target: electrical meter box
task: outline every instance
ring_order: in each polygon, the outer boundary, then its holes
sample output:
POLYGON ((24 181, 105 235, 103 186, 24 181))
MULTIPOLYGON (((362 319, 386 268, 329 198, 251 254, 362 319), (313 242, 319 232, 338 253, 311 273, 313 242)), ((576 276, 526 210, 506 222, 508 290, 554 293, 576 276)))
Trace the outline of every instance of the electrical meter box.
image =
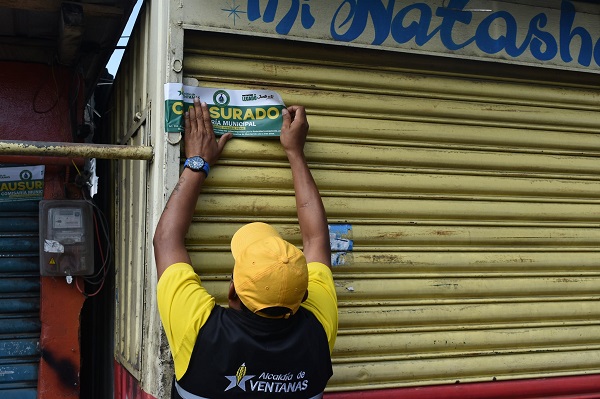
POLYGON ((83 200, 42 200, 39 204, 40 221, 39 225, 40 241, 40 275, 45 276, 72 276, 93 274, 94 267, 93 220, 93 212, 92 205, 83 200))

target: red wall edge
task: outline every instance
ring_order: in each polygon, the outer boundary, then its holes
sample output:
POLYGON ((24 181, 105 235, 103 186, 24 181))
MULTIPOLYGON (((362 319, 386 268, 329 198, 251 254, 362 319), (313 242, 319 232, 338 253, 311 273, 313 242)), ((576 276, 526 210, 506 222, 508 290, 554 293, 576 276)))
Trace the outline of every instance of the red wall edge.
POLYGON ((0 164, 16 164, 39 165, 53 165, 72 166, 73 162, 77 167, 83 167, 86 161, 82 158, 55 157, 45 156, 31 156, 9 155, 0 155, 0 164))
MULTIPOLYGON (((41 326, 40 341, 41 357, 38 375, 38 399, 80 399, 80 379, 81 355, 79 335, 81 330, 79 322, 82 307, 85 299, 73 284, 68 284, 65 278, 57 277, 41 277, 40 304, 40 314, 41 326)), ((44 199, 61 199, 65 197, 64 180, 64 167, 58 166, 46 167, 44 194, 44 199)))
POLYGON ((114 399, 156 399, 151 395, 143 391, 139 385, 139 382, 119 363, 115 359, 114 366, 114 380, 115 384, 114 395, 114 399))
MULTIPOLYGON (((71 114, 77 115, 77 121, 81 121, 84 99, 80 96, 83 91, 83 82, 73 70, 61 66, 0 61, 0 109, 2 113, 0 120, 0 140, 70 142, 74 140, 72 131, 71 114)), ((80 399, 80 316, 84 298, 73 284, 67 284, 64 278, 42 277, 41 281, 40 298, 40 316, 41 326, 40 341, 41 357, 38 375, 38 399, 80 399)), ((36 157, 2 156, 0 163, 46 164, 44 199, 66 199, 65 183, 72 163, 71 159, 52 160, 48 158, 36 157)))
POLYGON ((84 298, 76 289, 74 284, 68 285, 63 277, 41 277, 41 319, 42 327, 40 339, 41 357, 38 376, 38 399, 67 398, 80 399, 80 361, 81 355, 79 339, 79 320, 84 298))
POLYGON ((563 399, 587 399, 600 398, 600 374, 536 379, 457 384, 434 386, 366 391, 330 393, 324 395, 324 399, 438 399, 563 399))
MULTIPOLYGON (((0 107, 3 116, 0 120, 0 140, 71 142, 73 138, 69 114, 69 110, 74 93, 82 93, 83 89, 77 86, 78 79, 73 76, 73 72, 67 68, 48 65, 12 62, 0 62, 0 107)), ((75 105, 81 115, 83 100, 80 95, 75 105)))

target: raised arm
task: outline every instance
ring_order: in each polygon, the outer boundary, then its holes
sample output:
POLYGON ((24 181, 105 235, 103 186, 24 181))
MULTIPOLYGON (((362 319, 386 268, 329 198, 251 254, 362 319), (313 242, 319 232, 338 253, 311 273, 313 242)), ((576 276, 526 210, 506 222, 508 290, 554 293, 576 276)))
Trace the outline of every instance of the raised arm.
POLYGON ((308 166, 304 152, 304 147, 309 127, 304 107, 298 106, 292 106, 283 110, 283 123, 280 140, 285 151, 292 171, 296 202, 297 213, 303 241, 303 251, 307 262, 320 262, 331 267, 331 254, 327 218, 320 194, 308 166))
MULTIPOLYGON (((185 246, 185 237, 189 228, 197 200, 204 182, 207 176, 203 171, 196 171, 185 167, 172 193, 162 214, 156 229, 153 240, 155 258, 158 277, 172 264, 180 262, 191 263, 189 255, 185 246)), ((231 138, 231 134, 223 135, 217 143, 206 103, 201 103, 196 97, 193 108, 185 115, 185 153, 187 158, 199 156, 205 160, 210 166, 214 165, 220 156, 226 142, 231 138)))

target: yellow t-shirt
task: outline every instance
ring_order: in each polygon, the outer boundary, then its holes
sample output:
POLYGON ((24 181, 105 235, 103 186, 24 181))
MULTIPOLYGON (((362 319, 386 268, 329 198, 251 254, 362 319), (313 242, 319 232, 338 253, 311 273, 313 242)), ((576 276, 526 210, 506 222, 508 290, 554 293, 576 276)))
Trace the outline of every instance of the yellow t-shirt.
MULTIPOLYGON (((194 271, 191 265, 184 263, 177 263, 168 267, 159 280, 157 288, 157 300, 160 315, 171 350, 174 361, 176 378, 179 380, 186 372, 196 341, 200 328, 204 325, 215 305, 215 299, 202 287, 200 278, 194 271)), ((316 262, 308 263, 309 280, 308 289, 308 298, 301 306, 312 312, 322 325, 326 333, 331 354, 337 336, 338 320, 337 299, 331 270, 326 265, 316 262)))

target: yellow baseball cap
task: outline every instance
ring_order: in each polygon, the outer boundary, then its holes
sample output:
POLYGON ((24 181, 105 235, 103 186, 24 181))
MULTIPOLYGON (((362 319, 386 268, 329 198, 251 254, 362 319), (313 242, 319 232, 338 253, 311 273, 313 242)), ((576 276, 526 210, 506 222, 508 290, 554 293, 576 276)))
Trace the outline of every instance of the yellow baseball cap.
POLYGON ((297 311, 307 291, 308 285, 308 272, 306 260, 303 253, 296 247, 283 239, 273 227, 265 223, 255 222, 241 227, 234 235, 231 242, 231 248, 235 263, 233 271, 233 280, 236 292, 242 302, 249 310, 262 316, 261 310, 272 307, 282 307, 290 309, 292 314, 297 311))

